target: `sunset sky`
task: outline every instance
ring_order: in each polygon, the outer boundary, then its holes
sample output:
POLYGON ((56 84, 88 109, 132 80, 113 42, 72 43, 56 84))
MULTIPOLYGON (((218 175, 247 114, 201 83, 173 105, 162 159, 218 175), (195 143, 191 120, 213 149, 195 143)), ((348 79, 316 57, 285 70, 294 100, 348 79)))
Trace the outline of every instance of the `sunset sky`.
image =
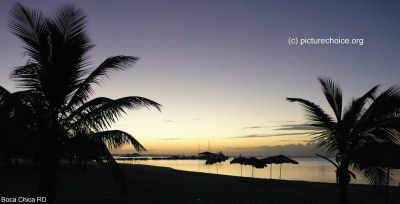
MULTIPOLYGON (((48 15, 65 2, 72 2, 83 9, 88 17, 87 32, 96 46, 92 52, 94 68, 109 56, 128 55, 140 57, 134 68, 124 72, 113 73, 101 87, 96 87, 96 96, 115 98, 127 96, 142 96, 153 100, 163 105, 161 114, 157 109, 130 111, 112 128, 123 130, 131 134, 147 148, 149 154, 195 154, 207 150, 210 142, 213 151, 221 151, 229 155, 255 155, 266 156, 279 153, 298 154, 313 145, 304 146, 311 138, 309 130, 304 127, 306 121, 300 106, 286 101, 285 97, 301 97, 319 104, 325 109, 329 109, 316 77, 323 76, 330 77, 340 83, 344 93, 344 104, 348 104, 353 97, 359 97, 377 84, 381 84, 380 92, 400 82, 400 1, 310 1, 244 1, 232 0, 192 1, 188 0, 174 1, 141 1, 125 0, 113 1, 89 0, 69 1, 19 0, 23 5, 39 9, 48 15), (356 44, 336 44, 300 45, 301 39, 359 39, 356 44), (289 39, 298 39, 298 45, 289 45, 289 39)), ((21 43, 9 30, 6 23, 15 0, 0 0, 0 85, 11 91, 18 91, 13 81, 8 78, 13 67, 24 65, 28 59, 22 55, 21 43)), ((114 153, 135 152, 130 146, 114 153)))

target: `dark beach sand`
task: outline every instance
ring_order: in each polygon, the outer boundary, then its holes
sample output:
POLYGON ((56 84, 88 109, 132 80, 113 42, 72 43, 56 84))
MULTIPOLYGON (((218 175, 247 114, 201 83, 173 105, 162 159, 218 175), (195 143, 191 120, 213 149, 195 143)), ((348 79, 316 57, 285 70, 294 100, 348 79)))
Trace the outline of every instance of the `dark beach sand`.
MULTIPOLYGON (((229 176, 174 170, 170 168, 139 165, 120 164, 125 174, 129 194, 123 197, 111 177, 111 173, 105 166, 93 163, 89 165, 87 170, 79 169, 64 164, 59 171, 59 185, 56 203, 174 203, 274 203, 339 203, 339 188, 334 184, 282 180, 280 184, 278 180, 244 178, 229 176)), ((26 197, 33 197, 38 185, 38 175, 26 167, 14 167, 10 169, 0 170, 0 197, 17 198, 21 196, 26 197)), ((385 203, 385 192, 375 192, 371 186, 351 184, 349 190, 350 203, 385 203)), ((389 203, 400 203, 400 187, 390 187, 389 203)))

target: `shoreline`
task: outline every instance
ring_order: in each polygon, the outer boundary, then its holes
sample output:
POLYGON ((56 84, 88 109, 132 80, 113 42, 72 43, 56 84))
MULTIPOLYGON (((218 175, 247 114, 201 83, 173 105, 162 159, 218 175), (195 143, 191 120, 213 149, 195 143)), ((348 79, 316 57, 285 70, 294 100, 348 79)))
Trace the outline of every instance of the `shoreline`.
MULTIPOLYGON (((129 194, 123 197, 112 177, 108 168, 104 165, 89 162, 87 170, 81 169, 64 164, 60 167, 58 179, 58 191, 55 203, 339 203, 339 188, 336 184, 301 181, 275 180, 232 176, 176 170, 171 168, 138 164, 134 165, 128 164, 119 164, 125 175, 125 180, 129 194)), ((39 183, 38 174, 25 167, 11 167, 13 168, 0 170, 0 176, 2 183, 0 187, 0 197, 33 197, 39 183)), ((376 192, 371 185, 355 184, 349 184, 349 203, 385 203, 385 191, 376 192)), ((389 203, 400 203, 400 187, 389 187, 389 203)))
MULTIPOLYGON (((211 165, 203 165, 201 160, 164 161, 154 161, 150 159, 145 161, 138 160, 126 161, 121 160, 117 163, 131 164, 132 165, 140 164, 164 167, 170 167, 177 170, 180 170, 196 172, 200 172, 223 175, 241 176, 250 178, 254 177, 268 179, 279 179, 279 176, 282 175, 282 179, 286 180, 331 183, 336 184, 335 173, 336 168, 328 162, 318 157, 311 158, 305 159, 298 159, 300 165, 284 164, 282 170, 282 174, 280 174, 281 169, 280 169, 279 165, 268 165, 268 167, 261 169, 253 168, 249 165, 230 164, 230 159, 225 162, 218 163, 218 168, 215 164, 211 165), (272 171, 270 167, 273 167, 272 171)), ((354 171, 356 175, 356 179, 351 179, 351 184, 364 184, 369 185, 369 183, 365 177, 358 172, 354 171)), ((394 180, 390 182, 390 186, 398 187, 400 180, 400 171, 390 171, 394 173, 394 180)))

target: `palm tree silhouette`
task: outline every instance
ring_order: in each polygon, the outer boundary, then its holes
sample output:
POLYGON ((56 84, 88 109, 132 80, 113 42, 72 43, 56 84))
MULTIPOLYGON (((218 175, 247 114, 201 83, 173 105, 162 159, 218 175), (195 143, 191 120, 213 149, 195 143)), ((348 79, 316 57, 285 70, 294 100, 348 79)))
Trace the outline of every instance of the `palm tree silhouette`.
POLYGON ((353 166, 353 169, 360 172, 371 182, 379 181, 376 175, 385 175, 385 170, 378 168, 361 168, 352 161, 352 157, 356 154, 358 149, 368 144, 382 142, 388 142, 397 143, 400 141, 399 130, 400 90, 400 86, 394 86, 385 91, 375 98, 374 95, 378 87, 377 85, 361 97, 353 99, 347 108, 343 110, 342 105, 342 92, 340 86, 331 79, 319 77, 319 80, 324 94, 335 115, 334 117, 329 115, 318 105, 304 99, 298 98, 286 98, 291 102, 299 102, 305 111, 310 126, 321 128, 314 138, 314 141, 323 141, 317 146, 320 148, 325 148, 328 153, 336 153, 337 169, 337 173, 340 189, 340 203, 348 203, 347 189, 349 178, 349 166, 353 166))
POLYGON ((19 37, 25 50, 24 55, 29 57, 27 64, 14 69, 11 75, 20 87, 30 90, 35 96, 30 104, 40 104, 40 107, 32 105, 41 121, 36 124, 36 129, 40 134, 40 178, 41 184, 36 196, 46 196, 48 202, 52 202, 55 198, 57 182, 56 171, 60 156, 71 139, 79 135, 88 138, 92 143, 102 147, 102 157, 106 157, 106 161, 113 161, 111 154, 104 151, 104 146, 115 148, 125 144, 132 144, 137 151, 145 151, 144 147, 128 133, 120 131, 109 131, 110 126, 118 120, 126 110, 133 110, 154 107, 160 111, 161 105, 151 100, 145 98, 132 96, 114 100, 102 97, 89 100, 94 91, 91 85, 100 85, 113 71, 122 71, 131 67, 139 58, 128 56, 118 56, 108 58, 96 68, 89 68, 90 62, 89 52, 94 46, 90 41, 85 31, 86 17, 82 10, 70 4, 62 6, 52 15, 46 16, 40 11, 27 8, 18 3, 12 8, 9 26, 12 33, 19 37))
POLYGON ((34 153, 37 146, 36 135, 33 127, 36 119, 32 110, 28 104, 30 96, 29 91, 23 91, 11 93, 0 85, 0 136, 2 143, 0 150, 0 157, 3 165, 6 167, 10 166, 12 157, 15 157, 15 165, 18 165, 18 158, 27 158, 28 162, 34 153))
POLYGON ((12 156, 16 157, 14 148, 10 148, 10 144, 15 143, 16 136, 13 137, 12 133, 12 129, 16 126, 16 119, 14 111, 16 110, 17 98, 7 90, 0 85, 0 137, 1 141, 0 148, 0 158, 1 164, 0 162, 1 167, 8 167, 12 165, 12 156))

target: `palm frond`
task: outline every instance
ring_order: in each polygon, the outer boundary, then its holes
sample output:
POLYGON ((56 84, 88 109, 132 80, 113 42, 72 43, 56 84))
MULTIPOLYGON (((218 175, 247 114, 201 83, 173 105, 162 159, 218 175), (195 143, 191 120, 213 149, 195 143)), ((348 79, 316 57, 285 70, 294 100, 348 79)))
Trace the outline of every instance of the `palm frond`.
POLYGON ((320 141, 315 148, 316 149, 320 149, 324 151, 329 155, 333 155, 336 154, 339 148, 339 140, 340 140, 337 135, 333 135, 330 131, 326 131, 313 138, 313 141, 320 141))
POLYGON ((49 60, 51 64, 46 70, 47 74, 46 77, 48 86, 46 86, 45 92, 53 98, 57 98, 56 103, 67 103, 74 92, 79 86, 87 72, 86 66, 90 65, 88 53, 93 46, 90 41, 85 32, 86 22, 86 17, 83 11, 70 4, 68 4, 63 6, 52 16, 48 18, 48 26, 51 33, 50 37, 52 48, 51 57, 49 60))
POLYGON ((299 102, 301 106, 302 106, 306 113, 307 119, 312 122, 311 123, 310 125, 316 127, 325 128, 323 129, 333 130, 334 123, 331 117, 323 111, 321 107, 309 101, 299 98, 287 98, 285 99, 291 102, 299 102))
POLYGON ((150 109, 151 107, 155 108, 159 111, 161 112, 161 108, 162 106, 156 102, 146 98, 137 96, 129 96, 131 97, 126 97, 117 99, 112 102, 111 102, 110 106, 120 106, 128 108, 130 110, 138 110, 142 108, 145 108, 150 109))
POLYGON ((118 130, 108 130, 110 131, 97 132, 92 134, 91 136, 97 138, 101 139, 107 146, 110 149, 117 149, 125 145, 131 145, 138 151, 146 151, 146 150, 133 136, 128 133, 118 130))
POLYGON ((64 34, 62 37, 63 41, 67 42, 70 41, 74 42, 74 40, 79 40, 78 38, 82 37, 86 37, 85 33, 86 21, 86 16, 83 11, 82 9, 76 7, 72 4, 66 4, 58 9, 57 12, 53 15, 52 20, 58 33, 64 34))
POLYGON ((3 94, 0 94, 0 117, 7 120, 8 124, 13 126, 13 132, 18 132, 22 129, 33 125, 33 121, 37 120, 34 114, 34 108, 30 100, 30 96, 31 91, 29 90, 10 93, 1 86, 0 89, 3 94))
POLYGON ((9 91, 2 86, 0 86, 0 100, 5 97, 6 97, 11 93, 9 91))
POLYGON ((128 193, 126 185, 124 178, 124 174, 116 161, 111 154, 102 140, 97 139, 98 143, 99 143, 97 146, 102 148, 104 150, 102 156, 105 157, 105 158, 107 162, 107 167, 110 168, 112 175, 123 195, 125 195, 128 193))
POLYGON ((63 118, 61 118, 63 125, 69 126, 67 125, 70 124, 71 124, 76 121, 80 119, 79 118, 83 117, 92 111, 108 103, 113 101, 114 100, 104 97, 100 97, 93 99, 85 103, 77 109, 71 112, 67 117, 63 118))
MULTIPOLYGON (((362 167, 358 165, 354 164, 353 163, 353 168, 355 171, 360 173, 364 178, 368 180, 370 184, 375 185, 385 185, 387 182, 387 173, 386 169, 388 168, 378 167, 362 167)), ((392 168, 392 172, 389 172, 389 182, 394 180, 393 175, 394 168, 393 170, 392 168)))
POLYGON ((0 124, 0 126, 5 124, 5 121, 9 120, 11 116, 10 103, 12 104, 12 99, 11 95, 12 95, 9 91, 4 88, 5 87, 0 86, 0 119, 2 124, 0 124))
POLYGON ((311 122, 309 126, 319 127, 325 130, 318 132, 317 136, 313 137, 313 141, 317 141, 322 140, 317 146, 317 148, 327 149, 328 153, 332 153, 336 151, 338 146, 338 138, 332 136, 335 129, 335 123, 332 117, 325 113, 320 106, 306 100, 298 98, 287 98, 288 101, 293 102, 299 102, 305 111, 307 119, 311 122))
POLYGON ((365 105, 369 99, 374 99, 374 94, 378 88, 378 86, 375 86, 360 98, 353 99, 351 104, 349 106, 344 112, 343 119, 341 123, 340 130, 342 135, 346 135, 345 142, 348 146, 346 149, 352 150, 362 143, 362 140, 366 140, 365 134, 360 134, 360 132, 365 132, 361 130, 363 128, 359 119, 360 119, 365 111, 365 105))
POLYGON ((151 100, 141 97, 132 96, 130 97, 126 97, 114 100, 107 103, 97 108, 83 116, 78 119, 72 126, 75 129, 82 129, 86 128, 93 129, 97 131, 101 131, 108 128, 120 118, 125 111, 124 109, 132 110, 136 110, 142 108, 148 108, 153 107, 160 111, 161 111, 161 105, 151 100))
POLYGON ((84 76, 88 71, 84 68, 90 64, 88 53, 93 46, 90 41, 85 32, 86 22, 86 16, 82 10, 70 4, 68 4, 61 7, 53 16, 49 22, 49 28, 52 34, 51 37, 52 45, 52 58, 53 66, 57 68, 55 73, 62 76, 57 78, 66 80, 61 83, 66 83, 70 86, 66 90, 69 95, 76 89, 81 81, 80 78, 84 76))
POLYGON ((78 85, 78 88, 71 98, 69 102, 68 107, 74 107, 79 105, 85 102, 94 92, 91 85, 95 84, 100 85, 109 74, 114 71, 120 71, 125 70, 131 67, 139 58, 130 56, 117 56, 115 57, 111 57, 107 59, 97 68, 83 81, 78 85))
POLYGON ((338 164, 337 164, 328 158, 324 156, 317 154, 316 155, 318 156, 325 159, 326 160, 331 163, 337 168, 339 168, 338 164))
POLYGON ((390 123, 386 126, 388 127, 381 128, 377 128, 372 131, 370 135, 372 141, 373 138, 374 142, 382 142, 380 143, 387 142, 391 142, 396 144, 400 144, 400 118, 397 118, 395 119, 390 120, 386 123, 390 123))
POLYGON ((358 118, 363 111, 365 105, 368 99, 374 99, 374 94, 378 88, 380 86, 375 86, 369 91, 361 97, 353 100, 351 104, 344 112, 345 113, 343 117, 343 124, 347 126, 352 126, 356 123, 358 118))
POLYGON ((380 94, 373 102, 367 110, 363 115, 362 120, 365 121, 377 118, 385 118, 390 117, 400 109, 399 105, 400 101, 400 86, 392 86, 385 91, 380 94))
POLYGON ((25 54, 34 60, 34 62, 42 65, 46 65, 48 63, 48 59, 50 55, 51 49, 49 45, 49 33, 48 28, 45 17, 40 11, 29 9, 25 7, 18 3, 16 3, 11 12, 10 18, 8 21, 8 25, 12 33, 14 34, 22 40, 24 49, 26 50, 25 54))
POLYGON ((400 86, 392 86, 377 97, 364 113, 360 119, 357 127, 360 131, 364 132, 368 132, 370 137, 373 137, 377 139, 387 140, 396 142, 400 142, 400 138, 392 137, 394 135, 389 132, 396 132, 400 131, 400 118, 398 114, 400 107, 400 86))
POLYGON ((26 88, 35 90, 42 91, 42 84, 40 80, 43 76, 43 74, 41 70, 39 65, 35 63, 28 63, 27 65, 23 66, 17 67, 10 73, 10 77, 14 79, 17 83, 17 87, 26 88))
POLYGON ((328 78, 324 78, 320 77, 319 80, 322 86, 322 88, 323 92, 335 115, 338 122, 340 122, 342 118, 342 92, 340 87, 338 83, 336 83, 330 79, 328 78))

